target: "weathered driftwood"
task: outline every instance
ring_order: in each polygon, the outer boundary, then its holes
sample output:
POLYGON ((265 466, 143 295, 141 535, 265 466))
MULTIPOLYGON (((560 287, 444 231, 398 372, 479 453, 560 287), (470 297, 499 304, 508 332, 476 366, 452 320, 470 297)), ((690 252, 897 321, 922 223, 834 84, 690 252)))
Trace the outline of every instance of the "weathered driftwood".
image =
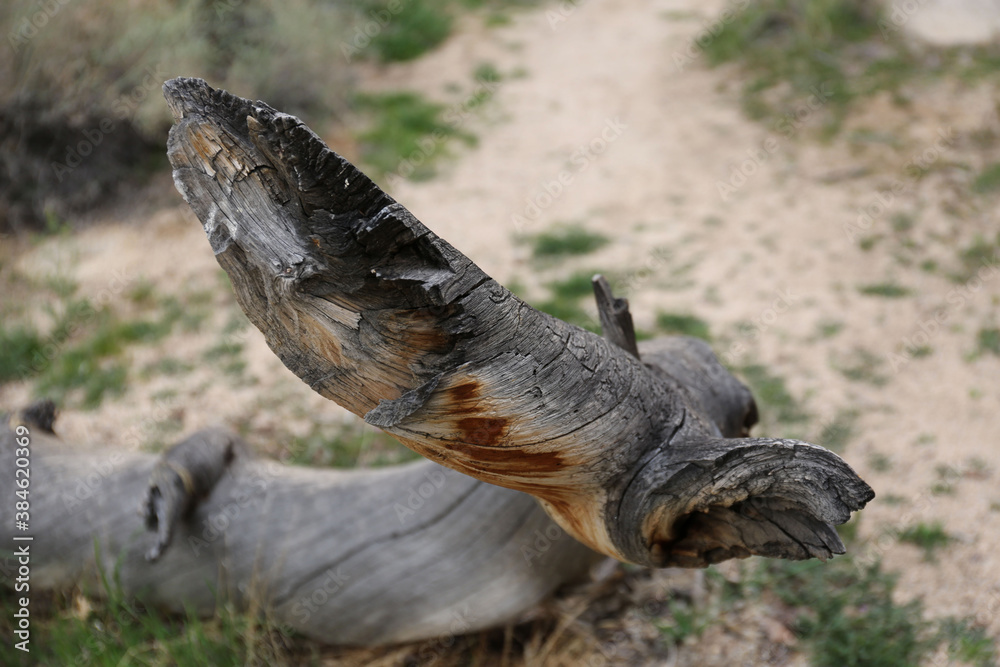
MULTIPOLYGON (((698 566, 751 553, 792 558, 827 557, 844 549, 833 528, 872 497, 872 491, 836 456, 809 443, 744 437, 758 416, 750 392, 724 369, 704 342, 677 336, 637 346, 627 306, 598 278, 594 287, 606 340, 533 310, 482 273, 474 264, 429 231, 294 118, 185 78, 164 86, 177 121, 168 146, 177 185, 199 216, 245 310, 286 365, 319 391, 433 460, 374 471, 307 470, 254 459, 235 435, 221 430, 202 431, 161 456, 69 447, 53 436, 51 408, 37 407, 14 417, 31 431, 32 588, 64 587, 112 573, 126 592, 168 607, 210 611, 219 599, 265 609, 277 625, 335 644, 376 644, 469 631, 505 622, 583 572, 600 556, 555 526, 540 505, 572 535, 600 552, 641 564, 698 566)), ((0 475, 13 481, 15 434, 0 430, 0 475)), ((0 539, 12 543, 13 507, 0 503, 0 539)), ((5 583, 13 580, 12 559, 3 560, 5 583)))
POLYGON ((692 373, 711 373, 717 382, 692 391, 684 371, 665 370, 656 362, 673 353, 668 344, 639 359, 612 295, 598 293, 611 342, 532 309, 429 230, 294 117, 212 88, 198 79, 174 79, 163 88, 176 121, 167 146, 176 185, 201 220, 220 264, 229 274, 241 306, 285 364, 311 386, 433 461, 490 483, 532 494, 567 532, 599 552, 640 564, 697 566, 752 554, 791 558, 828 557, 844 550, 834 528, 874 496, 870 488, 835 454, 805 442, 761 438, 727 438, 711 405, 715 391, 743 404, 725 407, 727 431, 753 412, 750 396, 707 352, 685 356, 692 373))
POLYGON ((525 494, 485 484, 428 461, 377 470, 314 470, 253 459, 236 435, 218 428, 199 432, 161 456, 112 450, 88 450, 59 441, 36 412, 16 416, 0 433, 0 489, 13 500, 15 426, 24 424, 30 434, 30 530, 14 531, 13 501, 0 504, 0 536, 7 552, 2 561, 3 581, 12 587, 19 566, 8 547, 30 544, 30 591, 69 588, 82 582, 101 594, 100 573, 150 604, 211 614, 218 601, 265 611, 278 627, 334 644, 371 645, 457 634, 504 623, 539 602, 561 584, 582 575, 600 557, 568 536, 525 494), (146 500, 159 494, 165 502, 154 501, 173 531, 171 544, 151 563, 146 556, 165 544, 164 538, 145 529, 146 500), (11 541, 14 534, 35 538, 29 543, 11 541), (161 491, 150 495, 151 483, 161 491))

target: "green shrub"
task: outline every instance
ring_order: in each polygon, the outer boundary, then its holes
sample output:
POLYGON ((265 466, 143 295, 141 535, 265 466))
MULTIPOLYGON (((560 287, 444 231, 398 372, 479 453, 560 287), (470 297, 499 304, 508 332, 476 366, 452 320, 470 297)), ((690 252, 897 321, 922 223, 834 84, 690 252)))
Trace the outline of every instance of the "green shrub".
POLYGON ((888 298, 900 298, 911 294, 909 289, 895 283, 879 283, 861 286, 858 289, 861 294, 872 296, 878 296, 888 298))
POLYGON ((980 194, 984 194, 994 192, 1000 189, 1000 163, 995 163, 985 168, 977 177, 974 182, 972 187, 973 191, 980 194))
MULTIPOLYGON (((721 22, 718 33, 706 32, 698 35, 707 61, 711 65, 737 61, 743 70, 743 104, 748 116, 773 122, 775 130, 786 137, 800 130, 805 121, 828 137, 838 131, 854 101, 888 90, 897 104, 906 104, 905 85, 926 77, 948 75, 971 79, 994 76, 1000 55, 997 45, 948 49, 916 48, 887 14, 889 5, 861 0, 755 0, 736 9, 730 20, 721 22)), ((984 172, 982 188, 993 189, 1000 173, 984 172)))
POLYGON ((8 56, 0 60, 0 143, 10 148, 0 166, 0 181, 8 184, 0 195, 6 202, 6 215, 0 217, 0 232, 10 229, 44 229, 47 219, 74 221, 79 213, 105 203, 123 187, 131 187, 167 165, 163 147, 171 119, 160 90, 165 79, 178 75, 198 76, 247 98, 263 99, 288 112, 317 118, 343 113, 349 92, 347 67, 338 47, 350 25, 342 5, 306 0, 175 0, 147 0, 140 6, 106 0, 84 3, 55 2, 44 25, 36 29, 26 19, 37 14, 42 6, 33 0, 0 3, 0 29, 7 40, 8 56))
POLYGON ((685 335, 700 338, 707 341, 711 340, 710 332, 708 324, 703 320, 692 315, 660 312, 657 316, 656 320, 657 326, 663 333, 685 335))
POLYGON ((44 342, 38 332, 29 327, 16 325, 10 328, 0 328, 0 384, 16 380, 25 379, 32 374, 31 370, 32 364, 43 355, 44 342))
POLYGON ((450 140, 458 139, 471 146, 477 141, 474 136, 445 121, 443 117, 444 105, 429 101, 417 93, 405 92, 384 93, 360 95, 356 97, 356 106, 371 118, 369 126, 360 136, 363 160, 374 169, 377 178, 393 174, 398 177, 418 179, 430 177, 434 172, 434 163, 447 153, 450 140))
POLYGON ((767 367, 757 364, 751 364, 738 369, 739 373, 747 383, 759 404, 762 417, 769 415, 773 412, 778 422, 788 424, 806 421, 809 416, 801 407, 799 403, 788 391, 783 378, 772 374, 767 367))
POLYGON ((362 15, 359 21, 367 21, 378 15, 390 17, 372 39, 369 47, 381 62, 413 60, 443 42, 451 32, 454 22, 449 2, 445 0, 407 0, 401 3, 377 0, 364 3, 362 15), (401 10, 396 13, 389 11, 389 6, 401 6, 401 10))
POLYGON ((930 524, 918 523, 903 530, 899 536, 900 541, 911 543, 923 549, 926 560, 933 561, 937 550, 946 546, 954 540, 943 528, 942 522, 935 522, 930 524))
POLYGON ((603 234, 592 232, 577 224, 559 225, 548 231, 529 237, 532 247, 533 256, 538 259, 574 255, 580 255, 587 254, 599 249, 608 243, 609 239, 603 234))
POLYGON ((1000 329, 995 328, 984 328, 979 330, 977 338, 977 347, 980 352, 989 352, 1000 357, 1000 329))

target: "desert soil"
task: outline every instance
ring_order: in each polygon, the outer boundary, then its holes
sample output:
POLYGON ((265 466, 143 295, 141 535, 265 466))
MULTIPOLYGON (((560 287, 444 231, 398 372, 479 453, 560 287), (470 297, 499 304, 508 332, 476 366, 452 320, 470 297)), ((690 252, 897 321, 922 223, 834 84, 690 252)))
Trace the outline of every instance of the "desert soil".
MULTIPOLYGON (((985 159, 974 137, 998 121, 993 91, 946 81, 912 92, 914 103, 902 109, 879 97, 867 103, 835 140, 823 144, 812 135, 819 117, 806 98, 788 137, 746 118, 739 104, 739 71, 707 68, 700 51, 689 46, 722 7, 718 2, 612 0, 547 7, 515 14, 512 24, 490 29, 471 19, 445 45, 415 63, 365 70, 362 85, 373 90, 413 89, 453 106, 458 124, 478 137, 478 146, 459 150, 429 182, 395 182, 391 193, 420 219, 503 283, 518 282, 530 299, 544 295, 544 281, 584 268, 623 276, 638 328, 654 331, 657 311, 692 313, 710 323, 715 351, 733 368, 760 363, 782 378, 812 419, 795 435, 816 442, 825 424, 856 412, 855 435, 841 454, 879 494, 860 519, 859 557, 879 557, 900 574, 899 601, 923 597, 931 615, 974 616, 1000 639, 1000 447, 1000 356, 976 353, 976 332, 999 324, 1000 268, 995 257, 980 273, 955 282, 959 252, 979 234, 993 238, 997 230, 994 205, 956 194, 985 159), (520 237, 571 221, 613 239, 604 249, 553 268, 537 267, 520 237), (894 538, 905 526, 936 521, 958 540, 929 563, 918 548, 894 538), (482 61, 494 64, 503 77, 487 105, 466 115, 462 104, 476 91, 471 70, 482 61), (910 290, 900 299, 861 294, 859 286, 893 282, 910 290), (919 155, 938 166, 917 182, 905 164, 919 155), (894 230, 892 220, 903 215, 914 221, 911 230, 894 230), (878 135, 892 141, 848 141, 846 137, 878 135), (897 185, 892 201, 877 194, 897 185), (877 237, 868 251, 859 242, 877 237)), ((127 393, 92 412, 65 411, 60 430, 69 440, 122 445, 125 433, 157 435, 158 424, 171 419, 179 435, 215 422, 237 426, 259 447, 280 452, 281 440, 308 432, 312 418, 333 424, 355 419, 311 392, 276 360, 255 330, 244 333, 249 382, 229 383, 212 367, 200 367, 182 378, 160 377, 133 383, 127 393)), ((102 290, 149 281, 161 294, 211 293, 217 315, 199 333, 170 336, 164 347, 134 348, 131 362, 139 368, 165 352, 195 361, 216 340, 235 307, 198 224, 180 203, 148 215, 131 215, 20 250, 17 269, 36 275, 59 274, 80 282, 79 294, 96 299, 102 290)), ((0 387, 0 405, 18 405, 30 397, 26 385, 0 387)), ((740 648, 704 661, 700 664, 736 664, 740 648)), ((353 157, 348 141, 334 147, 353 157)))

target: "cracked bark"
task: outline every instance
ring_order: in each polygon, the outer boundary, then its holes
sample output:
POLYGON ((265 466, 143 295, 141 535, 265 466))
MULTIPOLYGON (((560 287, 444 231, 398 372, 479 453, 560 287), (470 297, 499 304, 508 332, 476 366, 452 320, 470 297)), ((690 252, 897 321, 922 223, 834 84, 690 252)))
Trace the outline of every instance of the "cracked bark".
POLYGON ((748 393, 744 405, 719 404, 713 390, 739 397, 738 384, 707 351, 688 355, 689 372, 663 370, 671 348, 661 346, 643 362, 635 348, 627 306, 598 281, 597 293, 607 340, 532 309, 486 275, 474 263, 428 229, 294 117, 211 88, 199 79, 174 79, 164 89, 175 120, 168 149, 178 189, 202 221, 220 263, 229 274, 242 307, 284 363, 315 390, 376 424, 425 457, 483 481, 531 494, 566 531, 598 552, 639 564, 696 566, 751 554, 791 558, 828 557, 844 550, 834 528, 873 497, 871 490, 839 457, 820 447, 799 441, 731 437, 733 414, 743 420, 752 410, 748 393), (701 372, 714 378, 695 393, 690 376, 701 372), (725 411, 724 433, 716 417, 725 411))

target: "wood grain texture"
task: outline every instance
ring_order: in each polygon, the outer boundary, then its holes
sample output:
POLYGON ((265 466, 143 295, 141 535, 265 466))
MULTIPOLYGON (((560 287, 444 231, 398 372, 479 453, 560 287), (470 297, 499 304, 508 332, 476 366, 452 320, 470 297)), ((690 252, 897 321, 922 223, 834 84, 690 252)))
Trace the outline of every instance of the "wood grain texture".
MULTIPOLYGON (((726 438, 708 401, 724 371, 712 357, 696 391, 685 373, 644 363, 618 345, 531 308, 502 287, 329 148, 297 118, 214 89, 198 79, 174 79, 163 88, 176 122, 167 145, 177 187, 201 220, 220 264, 229 274, 241 306, 285 364, 315 390, 375 424, 431 460, 484 481, 534 495, 565 530, 595 550, 625 561, 657 566, 679 563, 693 567, 751 554, 793 558, 826 557, 844 550, 831 525, 840 524, 875 495, 837 455, 809 443, 758 438, 726 438)), ((724 426, 746 420, 747 405, 740 414, 725 414, 724 426)))

